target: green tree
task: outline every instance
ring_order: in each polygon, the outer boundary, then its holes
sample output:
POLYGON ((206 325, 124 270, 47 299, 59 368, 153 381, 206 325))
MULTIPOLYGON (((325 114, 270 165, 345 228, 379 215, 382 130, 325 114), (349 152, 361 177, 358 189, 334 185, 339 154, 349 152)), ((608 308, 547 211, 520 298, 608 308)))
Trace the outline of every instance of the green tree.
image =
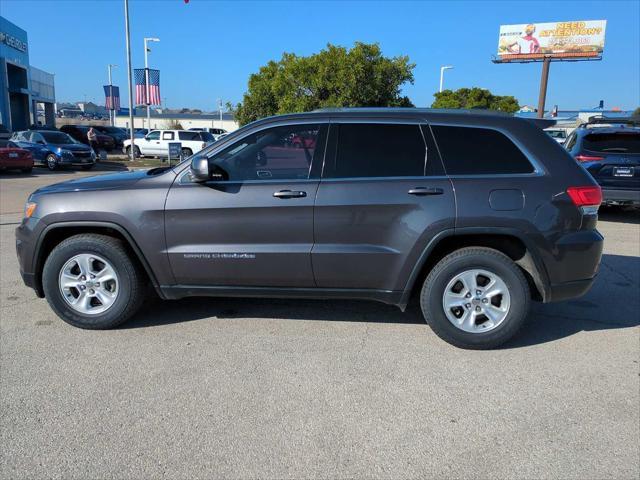
POLYGON ((512 96, 503 96, 493 95, 489 90, 478 88, 462 88, 455 91, 449 90, 445 90, 434 94, 435 99, 431 108, 466 109, 479 108, 512 113, 516 112, 520 108, 516 98, 512 96))
POLYGON ((638 107, 633 111, 632 116, 639 116, 640 118, 640 107, 638 107))
POLYGON ((242 100, 233 110, 237 121, 242 125, 266 116, 285 113, 308 111, 321 108, 338 107, 381 107, 385 106, 408 107, 413 106, 410 100, 401 94, 402 84, 414 82, 413 70, 415 66, 406 55, 390 58, 382 55, 379 45, 356 42, 352 49, 329 44, 321 52, 304 57, 285 52, 279 61, 271 61, 260 68, 259 72, 251 75, 248 82, 248 89, 242 100))

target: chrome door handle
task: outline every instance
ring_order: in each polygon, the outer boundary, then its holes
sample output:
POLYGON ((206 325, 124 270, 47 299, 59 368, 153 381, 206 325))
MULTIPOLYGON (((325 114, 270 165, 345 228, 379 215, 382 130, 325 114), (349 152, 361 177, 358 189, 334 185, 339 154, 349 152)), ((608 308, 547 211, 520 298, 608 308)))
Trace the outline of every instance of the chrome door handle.
POLYGON ((274 193, 273 196, 277 198, 287 199, 290 198, 299 198, 306 197, 306 192, 302 191, 282 190, 274 193))
POLYGON ((420 196, 439 195, 443 194, 444 192, 443 188, 432 187, 426 188, 428 187, 416 187, 409 190, 408 194, 420 196))

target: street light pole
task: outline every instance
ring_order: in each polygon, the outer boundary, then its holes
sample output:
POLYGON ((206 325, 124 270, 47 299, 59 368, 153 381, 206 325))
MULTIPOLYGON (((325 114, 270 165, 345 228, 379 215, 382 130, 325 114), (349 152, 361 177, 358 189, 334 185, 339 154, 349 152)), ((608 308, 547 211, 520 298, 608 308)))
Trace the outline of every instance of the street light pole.
POLYGON ((220 127, 221 130, 223 127, 222 109, 222 99, 218 99, 219 109, 220 127))
POLYGON ((135 157, 134 148, 135 150, 134 139, 134 108, 132 95, 133 89, 131 61, 130 33, 129 20, 129 13, 128 0, 124 0, 125 18, 126 43, 127 65, 128 86, 129 104, 130 150, 130 160, 133 161, 135 157))
POLYGON ((444 71, 449 69, 453 69, 455 67, 451 66, 441 66, 440 71, 440 79, 439 92, 442 92, 443 90, 444 71))
POLYGON ((147 128, 151 131, 150 118, 150 98, 149 79, 148 56, 148 51, 147 42, 159 42, 161 39, 154 37, 144 37, 144 48, 145 70, 146 97, 147 115, 147 128))
POLYGON ((110 126, 114 126, 115 121, 113 93, 112 82, 112 68, 119 66, 115 64, 108 64, 108 70, 109 90, 109 94, 111 98, 111 107, 109 110, 109 116, 110 126))

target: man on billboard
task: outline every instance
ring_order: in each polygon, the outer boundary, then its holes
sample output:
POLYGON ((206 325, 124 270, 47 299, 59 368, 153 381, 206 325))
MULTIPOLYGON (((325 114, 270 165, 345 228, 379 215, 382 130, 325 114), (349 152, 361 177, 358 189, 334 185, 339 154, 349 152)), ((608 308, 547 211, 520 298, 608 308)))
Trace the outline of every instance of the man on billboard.
POLYGON ((533 54, 540 53, 540 45, 538 39, 532 35, 536 30, 535 25, 530 24, 525 27, 525 35, 519 38, 515 41, 507 46, 509 53, 516 54, 533 54))

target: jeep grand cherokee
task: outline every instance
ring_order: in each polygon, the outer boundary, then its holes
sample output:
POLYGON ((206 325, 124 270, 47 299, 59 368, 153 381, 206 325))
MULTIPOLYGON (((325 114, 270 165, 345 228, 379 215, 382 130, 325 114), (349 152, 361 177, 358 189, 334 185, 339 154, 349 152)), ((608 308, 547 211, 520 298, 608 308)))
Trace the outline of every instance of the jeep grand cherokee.
POLYGON ((594 180, 563 148, 530 120, 476 111, 457 112, 417 109, 343 109, 270 117, 245 126, 177 166, 73 180, 37 190, 29 197, 22 223, 16 230, 21 275, 64 321, 81 328, 100 329, 115 327, 133 315, 141 304, 146 285, 151 284, 161 299, 175 299, 189 296, 294 297, 372 299, 405 309, 413 293, 417 294, 426 323, 444 340, 464 348, 493 348, 510 339, 525 321, 531 300, 548 302, 577 297, 588 291, 597 272, 604 240, 595 227, 602 192, 594 180))

